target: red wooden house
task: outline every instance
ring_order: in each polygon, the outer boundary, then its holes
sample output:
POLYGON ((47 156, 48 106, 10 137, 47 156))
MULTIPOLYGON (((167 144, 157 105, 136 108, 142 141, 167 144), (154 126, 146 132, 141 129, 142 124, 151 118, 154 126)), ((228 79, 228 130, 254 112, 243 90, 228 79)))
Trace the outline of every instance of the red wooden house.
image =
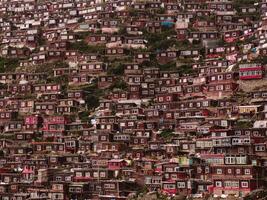
POLYGON ((113 170, 118 170, 122 169, 122 168, 127 166, 127 162, 125 160, 121 159, 111 159, 113 160, 109 160, 108 163, 108 169, 113 170))
POLYGON ((52 101, 50 102, 35 102, 35 109, 34 107, 35 112, 45 114, 54 114, 56 111, 56 105, 57 103, 52 101))
POLYGON ((65 130, 65 126, 66 128, 67 121, 66 117, 62 116, 48 116, 50 117, 45 117, 44 120, 42 129, 43 131, 48 133, 47 136, 48 137, 49 137, 49 133, 51 133, 51 137, 55 136, 54 135, 54 133, 63 133, 65 130))
POLYGON ((35 84, 37 85, 33 85, 33 89, 34 93, 38 94, 39 93, 60 93, 61 87, 59 84, 35 84))
POLYGON ((102 62, 91 62, 89 63, 84 63, 80 64, 79 68, 80 70, 80 72, 94 74, 98 74, 102 72, 105 72, 107 70, 107 66, 102 62))
POLYGON ((33 149, 34 152, 37 153, 41 153, 46 151, 51 152, 51 151, 58 152, 63 152, 65 151, 65 147, 64 143, 56 142, 32 142, 31 145, 33 149))
POLYGON ((213 187, 212 187, 210 192, 212 192, 217 195, 227 194, 235 194, 242 197, 249 193, 253 190, 257 189, 262 186, 263 182, 261 178, 258 178, 265 173, 262 167, 255 166, 249 165, 238 165, 234 164, 232 165, 218 165, 212 166, 211 170, 213 183, 213 187))
POLYGON ((106 76, 102 75, 104 76, 99 76, 98 79, 98 87, 101 88, 106 88, 110 86, 114 83, 115 79, 115 77, 113 76, 106 76))
POLYGON ((26 116, 24 119, 24 122, 26 130, 37 130, 41 127, 43 119, 41 119, 43 118, 37 115, 28 115, 30 116, 26 116))
POLYGON ((239 76, 241 80, 258 79, 259 79, 263 78, 264 74, 265 67, 262 64, 258 63, 248 63, 244 64, 240 64, 239 67, 239 76))

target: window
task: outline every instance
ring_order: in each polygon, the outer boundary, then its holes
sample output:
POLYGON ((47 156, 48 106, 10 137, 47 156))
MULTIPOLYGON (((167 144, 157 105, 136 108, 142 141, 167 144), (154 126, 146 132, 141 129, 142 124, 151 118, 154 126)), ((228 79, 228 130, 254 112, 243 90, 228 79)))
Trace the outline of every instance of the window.
POLYGON ((187 88, 187 92, 190 93, 192 92, 192 88, 187 88))
POLYGON ((209 91, 214 91, 215 88, 212 86, 210 86, 209 89, 209 91))
POLYGON ((160 97, 158 98, 159 102, 163 102, 164 98, 163 100, 163 97, 160 97))
POLYGON ((164 189, 175 189, 175 185, 173 184, 165 184, 164 187, 164 189))
POLYGON ((98 172, 93 172, 93 177, 96 178, 98 177, 98 172))
POLYGON ((219 91, 223 90, 223 85, 217 85, 216 88, 217 91, 219 91))
POLYGON ((115 189, 115 184, 105 184, 104 187, 105 188, 111 189, 115 189))
POLYGON ((227 85, 229 84, 225 85, 225 89, 228 90, 229 90, 231 89, 231 85, 227 85))
POLYGON ((167 102, 171 101, 171 96, 167 96, 166 99, 166 101, 169 101, 167 102))
POLYGON ((236 164, 246 164, 247 162, 246 156, 240 156, 236 157, 236 164))
POLYGON ((216 174, 222 174, 222 170, 223 169, 220 168, 216 169, 216 174))
POLYGON ((82 172, 76 172, 76 177, 82 177, 82 175, 83 177, 82 172))
POLYGON ((223 80, 223 75, 218 75, 218 80, 223 80))
POLYGON ((222 182, 220 181, 216 181, 215 184, 216 187, 222 187, 222 182))
POLYGON ((241 135, 241 131, 235 131, 235 135, 241 135))
POLYGON ((207 101, 203 101, 203 105, 204 107, 208 107, 209 106, 209 102, 207 101))
POLYGON ((106 136, 101 136, 101 141, 105 141, 106 140, 106 136))
POLYGON ((224 184, 225 187, 231 187, 231 181, 225 181, 224 184))
POLYGON ((249 144, 250 143, 250 139, 248 138, 246 139, 244 139, 244 143, 249 144))
POLYGON ((251 171, 250 169, 245 169, 244 172, 245 175, 250 175, 251 171))
POLYGON ((100 176, 101 178, 105 178, 106 174, 105 172, 100 172, 100 176))
POLYGON ((4 178, 4 182, 7 183, 11 182, 10 181, 10 177, 6 176, 4 178))
POLYGON ((239 182, 237 181, 225 181, 224 184, 225 187, 231 187, 238 188, 239 186, 239 182))
POLYGON ((24 153, 23 149, 18 149, 18 154, 23 154, 24 153))
POLYGON ((186 150, 187 148, 188 150, 188 144, 183 144, 182 149, 186 150))
POLYGON ((248 188, 248 182, 246 181, 241 181, 241 187, 244 188, 248 188))
POLYGON ((23 135, 17 135, 17 139, 22 140, 23 139, 23 135))
POLYGON ((37 151, 41 151, 42 150, 42 146, 41 145, 37 145, 36 149, 37 147, 37 151))
POLYGON ((253 131, 253 135, 255 136, 259 136, 259 132, 257 131, 253 131))
POLYGON ((235 161, 235 157, 226 157, 225 159, 225 163, 228 164, 235 164, 236 162, 235 161))
POLYGON ((59 148, 60 151, 63 151, 63 145, 60 145, 59 148))
POLYGON ((177 179, 177 175, 176 174, 172 174, 171 177, 171 179, 175 179, 173 180, 177 179))
POLYGON ((240 174, 241 172, 241 170, 240 169, 236 169, 236 174, 240 174))
POLYGON ((52 146, 48 145, 47 147, 46 145, 46 150, 51 151, 52 150, 52 146))
POLYGON ((177 182, 177 188, 185 188, 186 186, 185 182, 177 182))
POLYGON ((134 126, 134 122, 128 122, 128 126, 134 126))
POLYGON ((79 193, 83 192, 82 191, 82 189, 80 188, 76 188, 76 192, 79 193))
POLYGON ((265 146, 256 146, 255 149, 257 151, 265 151, 265 146))

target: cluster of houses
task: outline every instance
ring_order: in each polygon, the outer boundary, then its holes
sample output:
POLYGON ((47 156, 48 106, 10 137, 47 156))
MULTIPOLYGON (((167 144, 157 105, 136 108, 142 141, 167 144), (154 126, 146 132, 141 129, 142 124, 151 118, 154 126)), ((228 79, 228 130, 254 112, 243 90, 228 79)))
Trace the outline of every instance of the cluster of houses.
POLYGON ((88 199, 115 200, 134 199, 141 193, 154 192, 168 196, 181 195, 194 198, 202 198, 210 196, 227 198, 232 195, 242 197, 257 189, 261 189, 267 186, 267 90, 259 87, 246 93, 240 85, 252 86, 266 80, 265 70, 267 63, 267 0, 253 2, 248 5, 236 0, 148 0, 144 1, 134 0, 60 0, 56 1, 18 0, 14 1, 2 0, 0 4, 0 59, 5 61, 19 60, 16 68, 0 64, 0 200, 37 200, 46 199, 55 200, 88 199))

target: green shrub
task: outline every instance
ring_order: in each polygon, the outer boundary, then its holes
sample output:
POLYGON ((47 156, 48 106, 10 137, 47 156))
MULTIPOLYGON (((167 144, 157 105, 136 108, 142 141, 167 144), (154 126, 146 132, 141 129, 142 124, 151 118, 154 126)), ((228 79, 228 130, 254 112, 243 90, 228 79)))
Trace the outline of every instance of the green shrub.
POLYGON ((172 137, 174 135, 173 131, 169 129, 167 129, 163 130, 160 134, 160 138, 161 137, 166 139, 172 137))
POLYGON ((0 73, 9 72, 15 71, 15 70, 19 65, 19 61, 18 59, 10 58, 6 58, 0 57, 0 73))

